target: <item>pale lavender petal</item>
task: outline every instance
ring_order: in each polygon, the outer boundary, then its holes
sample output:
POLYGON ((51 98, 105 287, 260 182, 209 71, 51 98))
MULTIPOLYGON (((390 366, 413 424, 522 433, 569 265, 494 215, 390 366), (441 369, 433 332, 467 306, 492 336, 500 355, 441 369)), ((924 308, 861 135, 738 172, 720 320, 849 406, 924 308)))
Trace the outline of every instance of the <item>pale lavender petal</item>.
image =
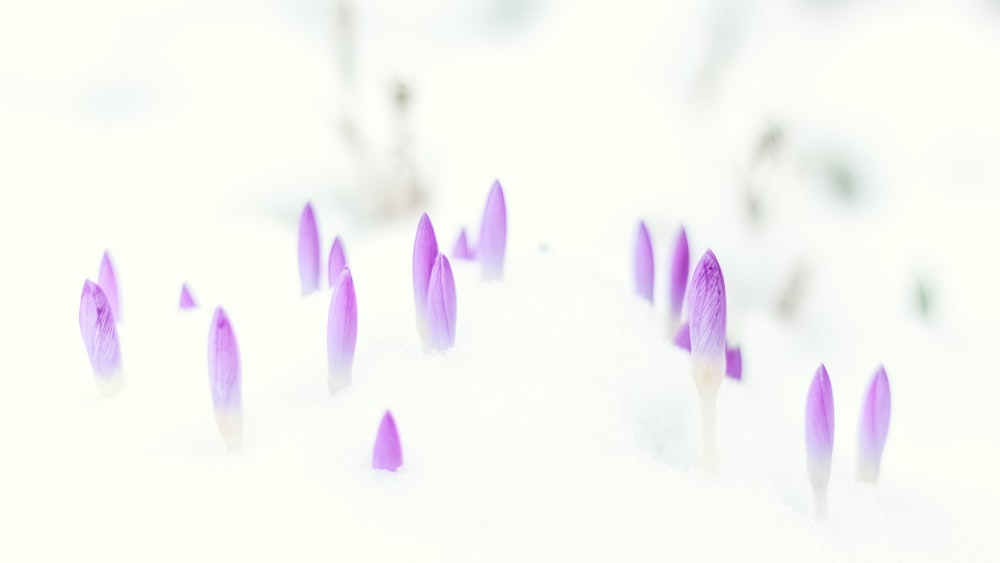
POLYGON ((79 320, 82 337, 95 375, 100 379, 109 380, 119 377, 121 369, 120 347, 113 310, 105 293, 99 285, 90 280, 85 280, 81 296, 79 315, 79 320))
POLYGON ((401 445, 395 421, 390 411, 387 410, 382 419, 378 430, 374 447, 372 465, 374 469, 395 472, 403 463, 401 445))
POLYGON ((726 375, 731 378, 737 380, 742 380, 742 359, 741 350, 738 346, 730 348, 726 347, 726 375))
POLYGON ((453 258, 457 260, 471 260, 475 258, 470 248, 467 238, 466 230, 462 227, 454 249, 453 258))
POLYGON ((189 309, 196 308, 197 305, 186 283, 182 284, 179 305, 181 309, 189 309))
POLYGON ((887 436, 890 419, 891 399, 888 378, 883 366, 879 366, 872 378, 865 397, 859 430, 859 478, 865 481, 874 482, 878 476, 883 450, 887 436))
POLYGON ((691 349, 692 355, 698 358, 721 363, 725 358, 726 332, 726 296, 724 280, 720 267, 712 250, 707 250, 695 268, 691 282, 689 299, 689 318, 691 349))
POLYGON ((652 303, 654 287, 654 263, 651 239, 647 228, 644 222, 640 221, 635 242, 634 257, 634 275, 636 291, 642 297, 652 303))
POLYGON ((302 294, 306 295, 319 289, 320 283, 320 264, 319 235, 314 211, 311 202, 306 204, 300 216, 298 239, 298 255, 302 294))
POLYGON ((242 391, 241 364, 239 348, 229 318, 222 307, 218 307, 213 315, 208 342, 208 369, 211 394, 214 408, 218 412, 239 412, 242 408, 242 391))
POLYGON ((336 282, 343 270, 347 265, 346 256, 343 247, 343 243, 338 235, 333 242, 329 255, 328 264, 328 281, 331 288, 336 288, 336 282))
POLYGON ((344 268, 336 283, 329 310, 327 347, 329 368, 328 377, 329 390, 332 395, 351 384, 357 336, 357 308, 354 282, 349 268, 344 268))
POLYGON ((502 278, 504 264, 507 235, 507 216, 505 198, 500 181, 496 180, 493 184, 486 203, 482 220, 477 255, 483 266, 483 278, 487 280, 498 280, 502 278))
POLYGON ((115 318, 117 322, 121 322, 121 305, 116 272, 110 257, 109 253, 105 251, 101 263, 99 272, 98 283, 103 291, 110 305, 115 318))
POLYGON ((678 330, 674 337, 673 341, 675 345, 690 352, 691 348, 690 329, 688 323, 683 323, 678 330))
POLYGON ((425 212, 421 217, 418 225, 414 244, 413 257, 413 284, 415 304, 418 317, 418 323, 423 324, 423 319, 426 309, 428 285, 432 268, 438 253, 438 246, 433 226, 428 216, 425 212))
POLYGON ((834 410, 833 395, 830 380, 825 366, 821 364, 813 377, 807 396, 805 414, 805 434, 809 477, 814 489, 825 490, 829 477, 834 439, 834 410))
POLYGON ((682 307, 687 285, 689 270, 689 247, 685 230, 682 226, 677 237, 672 258, 671 279, 669 305, 671 317, 675 319, 680 318, 682 311, 682 307))
POLYGON ((436 350, 445 350, 454 346, 455 338, 457 307, 456 293, 452 269, 445 254, 439 253, 433 267, 430 278, 427 300, 428 343, 430 348, 436 350))

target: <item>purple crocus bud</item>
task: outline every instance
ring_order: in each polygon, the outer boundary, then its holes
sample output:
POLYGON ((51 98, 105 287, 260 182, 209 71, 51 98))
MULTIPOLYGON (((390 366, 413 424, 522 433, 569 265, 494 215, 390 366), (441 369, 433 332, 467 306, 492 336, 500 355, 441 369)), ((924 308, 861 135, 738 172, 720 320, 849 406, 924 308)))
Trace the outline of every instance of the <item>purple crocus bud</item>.
POLYGON ((336 282, 342 271, 347 265, 346 257, 343 248, 343 243, 338 235, 333 242, 329 255, 328 264, 328 278, 330 288, 336 288, 336 282))
POLYGON ((647 228, 644 222, 640 220, 635 243, 634 260, 634 274, 636 291, 642 297, 651 303, 653 302, 654 280, 654 263, 651 239, 647 228))
POLYGON ((112 307, 102 288, 91 280, 85 280, 81 296, 79 315, 79 320, 82 337, 101 393, 107 397, 118 393, 123 386, 121 370, 120 346, 115 324, 115 319, 112 307))
POLYGON ((469 246, 467 238, 466 230, 462 228, 459 235, 458 239, 457 239, 453 253, 453 258, 457 260, 474 260, 474 255, 469 246))
POLYGON ((674 337, 673 342, 676 346, 690 352, 691 350, 690 328, 688 323, 681 324, 674 337))
POLYGON ((334 394, 351 384, 357 336, 357 309, 355 289, 350 269, 345 267, 336 282, 329 309, 327 346, 328 356, 328 382, 330 394, 334 394))
POLYGON ((805 414, 805 433, 808 475, 815 494, 818 512, 821 516, 826 514, 826 490, 829 479, 834 438, 834 410, 833 395, 830 380, 825 366, 821 364, 813 377, 807 396, 805 414))
POLYGON ((192 309, 198 307, 186 283, 182 284, 179 305, 181 309, 192 309))
POLYGON ((493 184, 487 199, 482 220, 477 254, 483 265, 483 278, 487 280, 498 280, 502 278, 507 236, 507 217, 505 199, 502 187, 498 179, 493 184))
POLYGON ((403 463, 400 440, 394 419, 391 412, 387 410, 382 419, 377 434, 374 448, 372 465, 374 469, 395 472, 403 463))
POLYGON ((726 350, 726 365, 725 374, 732 379, 738 380, 742 380, 742 357, 740 347, 736 346, 731 348, 727 346, 726 350))
POLYGON ((858 479, 864 482, 874 483, 878 477, 882 454, 889 426, 891 401, 889 383, 884 367, 879 366, 872 378, 867 390, 861 415, 858 443, 859 444, 858 479))
POLYGON ((211 323, 208 342, 208 368, 210 389, 218 428, 229 450, 239 449, 242 435, 242 387, 241 364, 238 344, 229 319, 223 308, 219 306, 215 311, 211 323))
POLYGON ((432 268, 428 290, 427 305, 428 347, 434 350, 442 351, 454 346, 457 308, 456 291, 451 266, 445 254, 439 253, 432 268))
POLYGON ((306 295, 319 289, 320 283, 320 259, 318 230, 314 211, 311 202, 305 205, 300 217, 298 239, 298 247, 299 265, 302 294, 306 295))
POLYGON ((725 359, 726 331, 726 294, 724 281, 721 269, 712 250, 707 250, 697 265, 692 276, 689 300, 690 311, 689 322, 692 355, 700 361, 721 364, 725 359))
POLYGON ((117 322, 121 322, 121 306, 116 272, 109 254, 106 250, 101 262, 99 273, 98 282, 111 307, 112 311, 117 322))
POLYGON ((671 327, 677 326, 681 317, 683 302, 686 290, 689 271, 689 247, 686 232, 682 226, 677 237, 674 248, 670 278, 669 299, 669 321, 671 327))
POLYGON ((418 329, 422 340, 426 346, 427 331, 426 322, 427 294, 431 271, 438 254, 438 246, 433 226, 428 216, 425 212, 421 217, 418 225, 414 243, 412 268, 413 272, 413 286, 418 329))

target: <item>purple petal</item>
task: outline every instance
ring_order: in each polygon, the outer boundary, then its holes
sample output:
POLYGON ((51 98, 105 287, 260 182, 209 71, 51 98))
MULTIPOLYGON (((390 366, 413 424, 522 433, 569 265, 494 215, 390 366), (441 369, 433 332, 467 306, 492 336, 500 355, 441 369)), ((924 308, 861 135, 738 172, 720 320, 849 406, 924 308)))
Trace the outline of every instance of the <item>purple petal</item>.
POLYGON ((423 316, 426 310, 428 285, 432 268, 438 253, 438 246, 433 227, 428 215, 424 213, 421 217, 417 229, 413 253, 413 285, 416 310, 418 314, 418 323, 423 324, 423 316))
POLYGON ((312 203, 307 203, 301 214, 299 225, 298 244, 299 265, 302 294, 306 295, 319 289, 320 279, 320 261, 318 229, 312 203))
POLYGON ((674 249, 672 260, 670 294, 670 314, 673 319, 679 319, 681 315, 683 302, 686 290, 689 271, 689 248, 686 233, 682 226, 677 237, 674 249))
POLYGON ((474 256, 468 245, 466 230, 462 228, 454 248, 453 258, 457 260, 470 260, 474 259, 474 256))
POLYGON ((874 482, 877 478, 884 446, 886 441, 890 418, 891 400, 889 384, 884 367, 879 366, 872 378, 865 397, 859 431, 859 478, 864 481, 874 482))
POLYGON ((430 348, 436 350, 445 350, 454 346, 455 338, 457 307, 456 291, 451 267, 447 257, 443 254, 439 253, 432 269, 428 288, 427 305, 428 343, 430 348))
POLYGON ((181 309, 189 309, 196 308, 197 305, 186 283, 182 284, 179 305, 181 309))
MULTIPOLYGON (((81 296, 79 315, 79 320, 82 337, 95 375, 98 379, 108 383, 119 378, 121 370, 120 346, 115 324, 115 318, 111 305, 102 288, 91 280, 85 280, 81 296)), ((111 385, 106 388, 102 386, 102 391, 110 391, 119 386, 111 385)))
POLYGON ((825 489, 829 477, 834 439, 834 407, 832 390, 830 380, 825 366, 821 364, 813 377, 807 396, 805 415, 805 433, 808 465, 810 480, 815 489, 825 489))
POLYGON ((242 401, 241 364, 238 344, 228 317, 223 308, 219 307, 215 310, 210 328, 208 343, 208 367, 210 387, 213 405, 217 413, 230 413, 242 411, 242 401))
POLYGON ((654 266, 652 246, 648 230, 644 222, 640 221, 639 224, 635 243, 634 258, 634 273, 636 290, 639 295, 651 303, 653 302, 654 274, 654 266))
POLYGON ((726 375, 731 378, 737 380, 742 380, 742 362, 741 349, 738 347, 726 348, 726 375))
POLYGON ((502 278, 504 264, 507 235, 507 219, 505 199, 502 187, 498 179, 493 184, 486 203, 482 220, 479 241, 478 256, 483 265, 483 278, 487 280, 498 280, 502 278))
POLYGON ((109 254, 106 250, 101 262, 99 273, 98 282, 111 307, 112 311, 117 322, 121 322, 121 307, 116 272, 109 254))
POLYGON ((675 345, 689 352, 691 349, 690 328, 688 323, 683 323, 676 333, 673 341, 675 345))
POLYGON ((351 384, 357 334, 357 309, 354 282, 349 268, 344 268, 336 283, 329 310, 327 347, 328 353, 329 376, 328 381, 330 393, 335 393, 351 384))
POLYGON ((346 257, 343 248, 341 239, 338 235, 333 242, 329 255, 328 264, 328 280, 331 288, 336 287, 336 282, 343 270, 347 265, 346 257))
POLYGON ((691 350, 693 356, 712 361, 723 362, 725 357, 726 331, 726 296, 724 280, 720 267, 713 252, 708 249, 695 268, 691 282, 689 301, 690 310, 689 315, 691 350))
POLYGON ((395 422, 391 412, 387 410, 382 419, 378 430, 374 448, 372 465, 374 469, 395 472, 403 463, 401 446, 395 422))

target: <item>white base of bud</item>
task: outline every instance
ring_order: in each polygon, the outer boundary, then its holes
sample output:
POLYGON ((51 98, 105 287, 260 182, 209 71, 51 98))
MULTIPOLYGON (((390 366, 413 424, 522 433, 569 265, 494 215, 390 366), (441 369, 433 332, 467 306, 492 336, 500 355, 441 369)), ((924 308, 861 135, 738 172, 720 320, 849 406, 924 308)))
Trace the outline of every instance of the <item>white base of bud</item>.
POLYGON ((717 466, 716 439, 716 399, 723 375, 724 369, 724 362, 712 362, 693 358, 693 377, 701 399, 703 458, 704 468, 711 473, 715 473, 717 466))
POLYGON ((219 431, 226 445, 228 451, 240 451, 242 443, 242 437, 243 417, 241 411, 227 410, 216 410, 215 417, 219 431))
POLYGON ((99 393, 104 397, 112 397, 117 395, 123 390, 124 384, 124 380, 122 374, 119 372, 109 376, 96 376, 95 379, 99 393))
POLYGON ((856 477, 859 482, 873 484, 877 482, 879 472, 879 468, 878 464, 863 461, 859 463, 856 477))

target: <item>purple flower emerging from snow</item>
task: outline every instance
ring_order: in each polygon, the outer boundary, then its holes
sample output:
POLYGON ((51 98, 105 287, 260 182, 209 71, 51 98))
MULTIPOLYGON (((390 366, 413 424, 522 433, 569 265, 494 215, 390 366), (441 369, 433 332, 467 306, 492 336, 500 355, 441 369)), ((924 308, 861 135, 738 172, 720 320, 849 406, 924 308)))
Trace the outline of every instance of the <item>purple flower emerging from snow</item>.
POLYGON ((455 340, 457 305, 455 285, 451 267, 447 257, 439 252, 431 272, 427 297, 427 310, 428 344, 431 349, 442 351, 454 346, 455 340))
POLYGON ((483 278, 487 280, 498 280, 502 278, 505 255, 507 232, 507 219, 505 199, 502 187, 498 179, 493 184, 486 203, 480 231, 478 254, 483 266, 483 278))
POLYGON ((418 328, 422 341, 426 342, 427 335, 426 318, 428 286, 432 269, 438 253, 438 246, 434 230, 428 215, 424 213, 421 217, 418 225, 414 243, 412 268, 413 274, 413 286, 418 328))
POLYGON ((357 309, 354 282, 349 268, 344 268, 336 283, 329 310, 327 347, 329 368, 328 377, 329 390, 332 395, 351 384, 357 334, 357 309))
POLYGON ((687 285, 689 270, 689 248, 686 233, 682 226, 677 237, 673 252, 669 293, 669 315, 671 328, 678 325, 682 312, 682 307, 687 285))
POLYGON ((474 259, 474 255, 469 246, 467 238, 466 230, 462 227, 452 255, 455 260, 470 260, 474 259))
POLYGON ((891 401, 889 384, 886 372, 883 367, 879 366, 872 378, 866 394, 862 411, 858 437, 859 455, 858 479, 865 482, 874 483, 878 477, 883 449, 887 436, 890 418, 891 401))
POLYGON ((813 377, 807 396, 805 414, 805 433, 808 475, 816 497, 817 509, 821 516, 826 513, 826 490, 829 479, 834 438, 834 408, 833 395, 830 380, 825 366, 821 364, 813 377))
POLYGON ((186 283, 182 284, 179 305, 181 309, 192 309, 198 307, 186 283))
POLYGON ((117 322, 121 322, 121 305, 118 287, 116 272, 110 257, 109 253, 105 250, 101 263, 99 272, 98 283, 103 291, 110 305, 115 318, 117 322))
POLYGON ((330 288, 335 288, 337 280, 345 267, 347 266, 346 255, 345 255, 341 239, 338 235, 333 242, 329 255, 328 264, 328 280, 330 288))
POLYGON ((372 465, 374 469, 383 470, 394 472, 403 464, 401 446, 395 422, 391 412, 387 410, 382 418, 377 435, 374 448, 372 465))
POLYGON ((653 302, 654 280, 654 263, 651 239, 647 228, 644 222, 640 221, 635 242, 634 259, 634 275, 636 291, 642 297, 651 303, 653 302))
POLYGON ((122 385, 120 347, 116 331, 114 314, 109 301, 101 287, 90 280, 86 280, 82 289, 79 314, 79 320, 82 337, 100 390, 105 395, 110 396, 120 391, 122 385))
POLYGON ((315 215, 311 203, 307 203, 301 214, 299 225, 298 242, 298 255, 302 294, 306 295, 319 289, 320 279, 320 259, 318 230, 315 215))
POLYGON ((239 449, 242 433, 242 380, 239 348, 229 318, 222 307, 218 307, 213 316, 210 328, 208 343, 208 368, 210 389, 218 428, 229 450, 239 449))
POLYGON ((690 314, 689 321, 691 352, 696 359, 711 363, 722 363, 725 359, 726 331, 726 294, 724 281, 721 269, 712 250, 707 250, 697 265, 692 276, 689 299, 690 314))

